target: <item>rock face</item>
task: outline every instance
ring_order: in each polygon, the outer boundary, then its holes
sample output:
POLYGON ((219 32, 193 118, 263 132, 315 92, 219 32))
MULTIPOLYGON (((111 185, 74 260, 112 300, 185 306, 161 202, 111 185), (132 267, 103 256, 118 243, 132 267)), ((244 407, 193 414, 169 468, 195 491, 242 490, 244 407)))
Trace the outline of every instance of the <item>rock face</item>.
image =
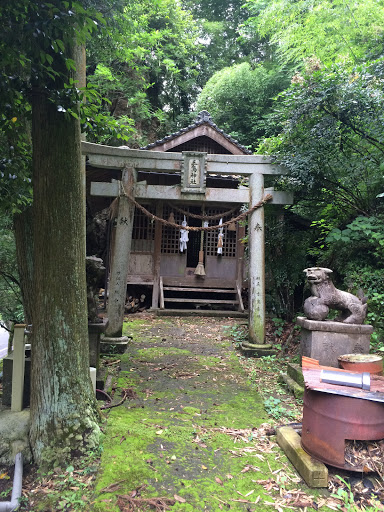
POLYGON ((30 414, 29 410, 24 410, 20 412, 12 412, 9 410, 2 410, 0 416, 0 430, 1 434, 0 439, 0 464, 9 465, 13 465, 15 461, 15 457, 17 453, 21 452, 23 455, 24 462, 30 462, 32 458, 28 440, 30 424, 30 414))
POLYGON ((341 312, 339 316, 334 320, 348 324, 363 324, 367 313, 367 304, 356 296, 348 292, 337 289, 334 285, 330 277, 332 270, 320 267, 312 267, 304 270, 312 293, 311 297, 307 298, 304 303, 304 313, 309 320, 324 321, 328 315, 330 309, 335 309, 341 312))

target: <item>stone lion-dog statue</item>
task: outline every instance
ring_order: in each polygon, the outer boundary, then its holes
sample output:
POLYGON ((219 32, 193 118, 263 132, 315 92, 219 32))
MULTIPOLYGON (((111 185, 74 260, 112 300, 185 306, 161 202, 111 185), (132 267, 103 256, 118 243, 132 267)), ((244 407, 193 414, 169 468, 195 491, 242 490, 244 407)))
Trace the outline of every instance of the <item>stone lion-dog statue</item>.
POLYGON ((307 318, 311 320, 318 320, 322 321, 326 319, 330 309, 335 309, 341 311, 340 315, 334 320, 349 324, 363 324, 367 313, 367 306, 365 297, 361 299, 351 293, 337 289, 334 285, 330 277, 333 271, 327 268, 313 267, 304 270, 312 295, 305 300, 304 305, 304 312, 307 318))

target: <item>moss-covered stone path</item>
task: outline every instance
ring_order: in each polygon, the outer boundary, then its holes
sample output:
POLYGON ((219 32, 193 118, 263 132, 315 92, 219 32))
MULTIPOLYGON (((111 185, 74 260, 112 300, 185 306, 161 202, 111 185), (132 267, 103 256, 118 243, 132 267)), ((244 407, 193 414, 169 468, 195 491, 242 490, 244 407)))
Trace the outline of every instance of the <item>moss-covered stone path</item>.
POLYGON ((228 334, 230 329, 238 320, 209 318, 155 317, 148 314, 138 319, 133 318, 125 325, 125 334, 133 337, 127 352, 121 356, 121 371, 112 383, 116 385, 114 399, 117 403, 123 390, 127 390, 130 398, 121 405, 108 411, 104 449, 95 491, 94 510, 111 512, 137 510, 157 510, 188 511, 244 510, 249 511, 274 510, 279 499, 285 500, 281 489, 297 487, 299 479, 272 438, 266 435, 267 419, 260 397, 247 381, 228 334))

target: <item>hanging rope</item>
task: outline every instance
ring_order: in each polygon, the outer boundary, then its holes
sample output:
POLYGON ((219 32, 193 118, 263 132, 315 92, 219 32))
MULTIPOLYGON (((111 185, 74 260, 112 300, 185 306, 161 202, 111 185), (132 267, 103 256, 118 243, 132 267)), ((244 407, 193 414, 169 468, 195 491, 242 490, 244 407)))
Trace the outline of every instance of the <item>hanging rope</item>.
POLYGON ((212 220, 220 218, 225 217, 235 212, 238 208, 238 206, 235 207, 223 213, 216 214, 211 216, 194 214, 180 208, 174 205, 172 205, 168 203, 168 206, 182 214, 192 218, 194 218, 202 220, 212 220))
POLYGON ((274 197, 270 194, 266 194, 263 199, 253 206, 253 207, 237 216, 219 225, 205 227, 201 226, 197 227, 191 226, 183 226, 166 220, 156 216, 150 212, 143 206, 139 203, 131 196, 126 192, 121 182, 120 183, 120 188, 121 194, 128 198, 134 205, 153 221, 157 221, 166 226, 178 229, 185 229, 189 231, 212 231, 229 225, 237 222, 245 218, 251 213, 257 209, 263 206, 270 201, 274 197))

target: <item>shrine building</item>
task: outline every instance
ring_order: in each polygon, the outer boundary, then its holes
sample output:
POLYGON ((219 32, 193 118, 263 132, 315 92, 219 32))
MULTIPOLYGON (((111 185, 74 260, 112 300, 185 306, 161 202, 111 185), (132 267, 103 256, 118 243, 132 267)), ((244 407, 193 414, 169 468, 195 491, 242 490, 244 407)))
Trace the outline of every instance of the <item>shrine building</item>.
MULTIPOLYGON (((87 157, 88 200, 93 211, 105 208, 117 197, 118 203, 115 226, 111 237, 108 317, 111 322, 111 308, 116 310, 120 319, 123 310, 127 286, 145 286, 151 290, 153 310, 210 308, 225 311, 245 311, 241 290, 250 288, 249 322, 255 327, 254 343, 264 343, 263 335, 265 301, 264 294, 264 226, 263 205, 267 200, 279 205, 291 202, 287 194, 264 188, 263 174, 280 174, 284 171, 262 155, 255 155, 215 125, 208 112, 202 111, 190 126, 138 150, 83 143, 83 152, 87 157), (248 213, 250 263, 245 263, 243 239, 246 233, 247 209, 248 213)), ((117 328, 111 326, 111 334, 117 328)))

